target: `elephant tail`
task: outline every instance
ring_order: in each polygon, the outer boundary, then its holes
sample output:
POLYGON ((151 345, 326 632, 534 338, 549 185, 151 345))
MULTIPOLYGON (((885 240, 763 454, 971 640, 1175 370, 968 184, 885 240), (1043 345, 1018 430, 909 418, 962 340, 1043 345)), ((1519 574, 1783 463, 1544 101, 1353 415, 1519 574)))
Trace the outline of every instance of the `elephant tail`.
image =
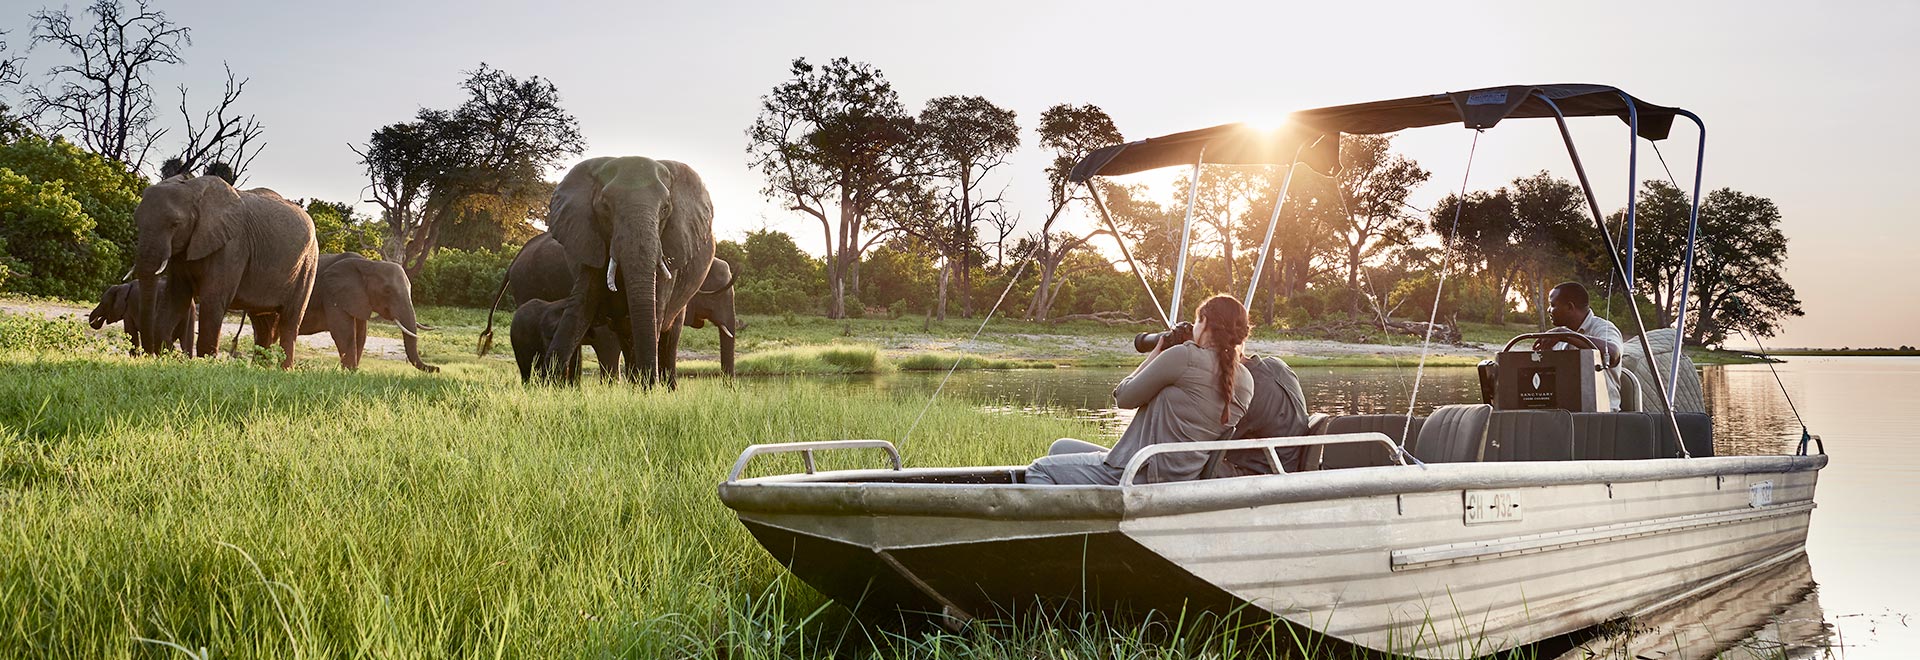
MULTIPOLYGON (((507 270, 503 273, 502 282, 490 307, 486 327, 479 336, 477 352, 478 356, 484 357, 489 353, 493 343, 493 336, 494 314, 508 287, 511 277, 511 261, 507 270)), ((514 261, 518 260, 519 254, 516 254, 514 261)))

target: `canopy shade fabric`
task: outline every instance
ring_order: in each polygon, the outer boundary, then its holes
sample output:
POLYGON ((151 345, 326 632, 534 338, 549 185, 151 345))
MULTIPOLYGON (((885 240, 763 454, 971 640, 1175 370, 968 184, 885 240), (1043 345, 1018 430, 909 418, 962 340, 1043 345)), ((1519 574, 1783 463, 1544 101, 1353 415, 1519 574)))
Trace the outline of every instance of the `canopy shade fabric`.
POLYGON ((1610 86, 1587 84, 1553 84, 1504 86, 1299 111, 1290 115, 1284 128, 1268 131, 1241 124, 1231 124, 1105 147, 1091 153, 1074 167, 1069 180, 1080 183, 1099 175, 1113 176, 1196 162, 1203 153, 1207 164, 1256 165, 1288 165, 1298 152, 1301 161, 1327 174, 1338 169, 1338 134, 1385 134, 1404 129, 1460 122, 1465 128, 1486 129, 1509 117, 1538 118, 1554 116, 1554 111, 1541 97, 1551 99, 1567 117, 1614 116, 1628 122, 1630 107, 1637 113, 1639 136, 1651 140, 1666 139, 1679 109, 1647 103, 1610 86))

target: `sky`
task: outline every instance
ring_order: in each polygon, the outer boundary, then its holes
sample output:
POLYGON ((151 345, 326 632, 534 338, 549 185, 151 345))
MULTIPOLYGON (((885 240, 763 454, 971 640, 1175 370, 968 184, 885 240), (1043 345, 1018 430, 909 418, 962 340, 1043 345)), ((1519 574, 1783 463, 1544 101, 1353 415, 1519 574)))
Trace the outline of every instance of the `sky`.
MULTIPOLYGON (((937 95, 978 95, 1018 112, 1024 142, 998 182, 1032 229, 1045 217, 1044 158, 1034 143, 1033 122, 1051 104, 1092 103, 1106 110, 1129 140, 1238 121, 1275 122, 1292 110, 1505 84, 1587 82, 1619 86, 1646 101, 1695 110, 1708 125, 1705 187, 1730 187, 1777 202, 1790 243, 1787 280, 1798 289, 1807 317, 1790 320, 1769 346, 1920 345, 1920 295, 1903 283, 1920 240, 1914 194, 1920 131, 1908 118, 1920 99, 1912 68, 1920 62, 1920 3, 1436 3, 898 2, 410 2, 241 3, 153 0, 173 19, 194 29, 186 64, 156 73, 169 119, 181 82, 206 99, 220 88, 223 60, 249 82, 241 107, 265 123, 267 145, 248 173, 249 182, 293 197, 363 200, 364 174, 349 146, 425 107, 450 108, 461 102, 461 74, 485 62, 515 75, 549 77, 580 122, 590 156, 640 155, 686 162, 702 174, 714 199, 721 239, 764 227, 787 232, 817 254, 823 240, 819 223, 760 197, 761 178, 747 165, 745 132, 763 95, 787 78, 790 60, 848 57, 878 66, 912 112, 937 95)), ((1405 133, 1394 145, 1434 174, 1413 200, 1425 207, 1462 185, 1489 189, 1542 169, 1572 179, 1572 169, 1550 121, 1513 121, 1483 135, 1468 173, 1469 130, 1438 127, 1405 133)), ((1623 207, 1627 193, 1625 127, 1615 119, 1577 120, 1574 132, 1604 212, 1623 207)), ((1692 177, 1696 131, 1683 124, 1660 148, 1684 187, 1692 177)), ((15 49, 26 44, 28 6, 0 13, 15 49)), ((1643 145, 1641 178, 1666 176, 1643 145)), ((1079 214, 1061 221, 1067 230, 1090 222, 1079 214)), ((31 72, 43 71, 46 53, 34 53, 31 72)))

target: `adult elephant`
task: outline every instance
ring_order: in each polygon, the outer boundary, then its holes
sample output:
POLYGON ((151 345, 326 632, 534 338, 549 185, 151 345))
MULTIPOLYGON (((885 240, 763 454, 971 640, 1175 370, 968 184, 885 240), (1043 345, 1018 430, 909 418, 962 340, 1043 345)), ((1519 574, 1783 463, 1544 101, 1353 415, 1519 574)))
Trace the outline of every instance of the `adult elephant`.
MULTIPOLYGON (((170 295, 191 297, 198 304, 196 356, 216 355, 221 326, 229 309, 275 315, 275 332, 285 353, 280 368, 290 368, 294 360, 294 345, 317 272, 317 253, 313 223, 302 209, 264 187, 239 192, 220 177, 176 175, 146 188, 134 215, 138 234, 134 269, 141 283, 142 313, 150 320, 170 306, 161 304, 158 282, 162 275, 170 276, 170 295)), ((164 342, 160 333, 148 333, 141 338, 147 353, 159 353, 164 342)), ((147 327, 163 327, 156 320, 147 327)))
MULTIPOLYGON (((503 299, 510 291, 514 310, 532 300, 559 301, 569 299, 574 285, 574 268, 564 248, 547 233, 542 233, 529 240, 510 263, 505 277, 489 311, 488 322, 481 335, 479 355, 486 355, 492 344, 494 315, 503 299)), ((602 324, 593 327, 586 336, 586 342, 593 346, 603 379, 618 379, 621 351, 620 339, 611 328, 602 324)))
POLYGON ((698 174, 685 164, 642 157, 604 157, 587 160, 573 167, 555 189, 547 220, 552 236, 563 247, 575 275, 569 298, 578 305, 557 328, 554 354, 566 358, 559 374, 577 371, 578 349, 593 319, 607 318, 621 338, 625 377, 648 388, 663 378, 669 387, 674 386, 674 359, 680 328, 680 315, 704 282, 715 251, 711 200, 698 174))
POLYGON ((713 322, 720 335, 719 341, 721 364, 724 373, 731 378, 735 373, 736 333, 745 328, 745 323, 740 321, 735 313, 733 288, 735 277, 731 266, 726 260, 714 259, 710 267, 706 280, 685 309, 683 325, 695 328, 704 328, 707 322, 713 322))
MULTIPOLYGON (((120 322, 134 344, 129 354, 137 354, 142 350, 143 336, 152 331, 143 325, 143 315, 139 312, 140 284, 138 280, 114 285, 105 290, 100 303, 88 314, 89 325, 95 329, 101 329, 107 324, 120 322)), ((186 308, 169 310, 161 320, 170 330, 161 341, 162 347, 173 348, 176 344, 183 355, 193 355, 194 341, 191 300, 186 308)), ((163 276, 159 281, 163 290, 168 286, 163 276)), ((165 300, 173 299, 164 292, 158 298, 165 300)))
MULTIPOLYGON (((318 273, 299 332, 304 336, 328 331, 339 353, 342 368, 356 370, 363 356, 369 318, 375 313, 399 325, 407 361, 422 372, 435 373, 440 368, 423 363, 418 346, 418 324, 411 296, 410 281, 400 264, 367 259, 357 253, 319 255, 318 273)), ((256 333, 263 326, 256 323, 256 333)))

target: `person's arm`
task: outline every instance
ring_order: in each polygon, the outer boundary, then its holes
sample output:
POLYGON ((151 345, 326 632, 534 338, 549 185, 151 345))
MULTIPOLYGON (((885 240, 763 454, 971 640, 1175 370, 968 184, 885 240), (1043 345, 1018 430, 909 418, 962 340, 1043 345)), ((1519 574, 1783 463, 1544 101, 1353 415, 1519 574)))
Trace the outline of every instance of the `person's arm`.
POLYGON ((1137 409, 1151 401, 1161 390, 1175 383, 1186 368, 1191 349, 1183 344, 1152 354, 1133 374, 1122 380, 1114 390, 1116 406, 1127 409, 1137 409))
POLYGON ((1623 335, 1613 323, 1599 323, 1590 338, 1595 342, 1597 348, 1602 354, 1602 360, 1606 367, 1615 368, 1619 366, 1625 341, 1623 335))

